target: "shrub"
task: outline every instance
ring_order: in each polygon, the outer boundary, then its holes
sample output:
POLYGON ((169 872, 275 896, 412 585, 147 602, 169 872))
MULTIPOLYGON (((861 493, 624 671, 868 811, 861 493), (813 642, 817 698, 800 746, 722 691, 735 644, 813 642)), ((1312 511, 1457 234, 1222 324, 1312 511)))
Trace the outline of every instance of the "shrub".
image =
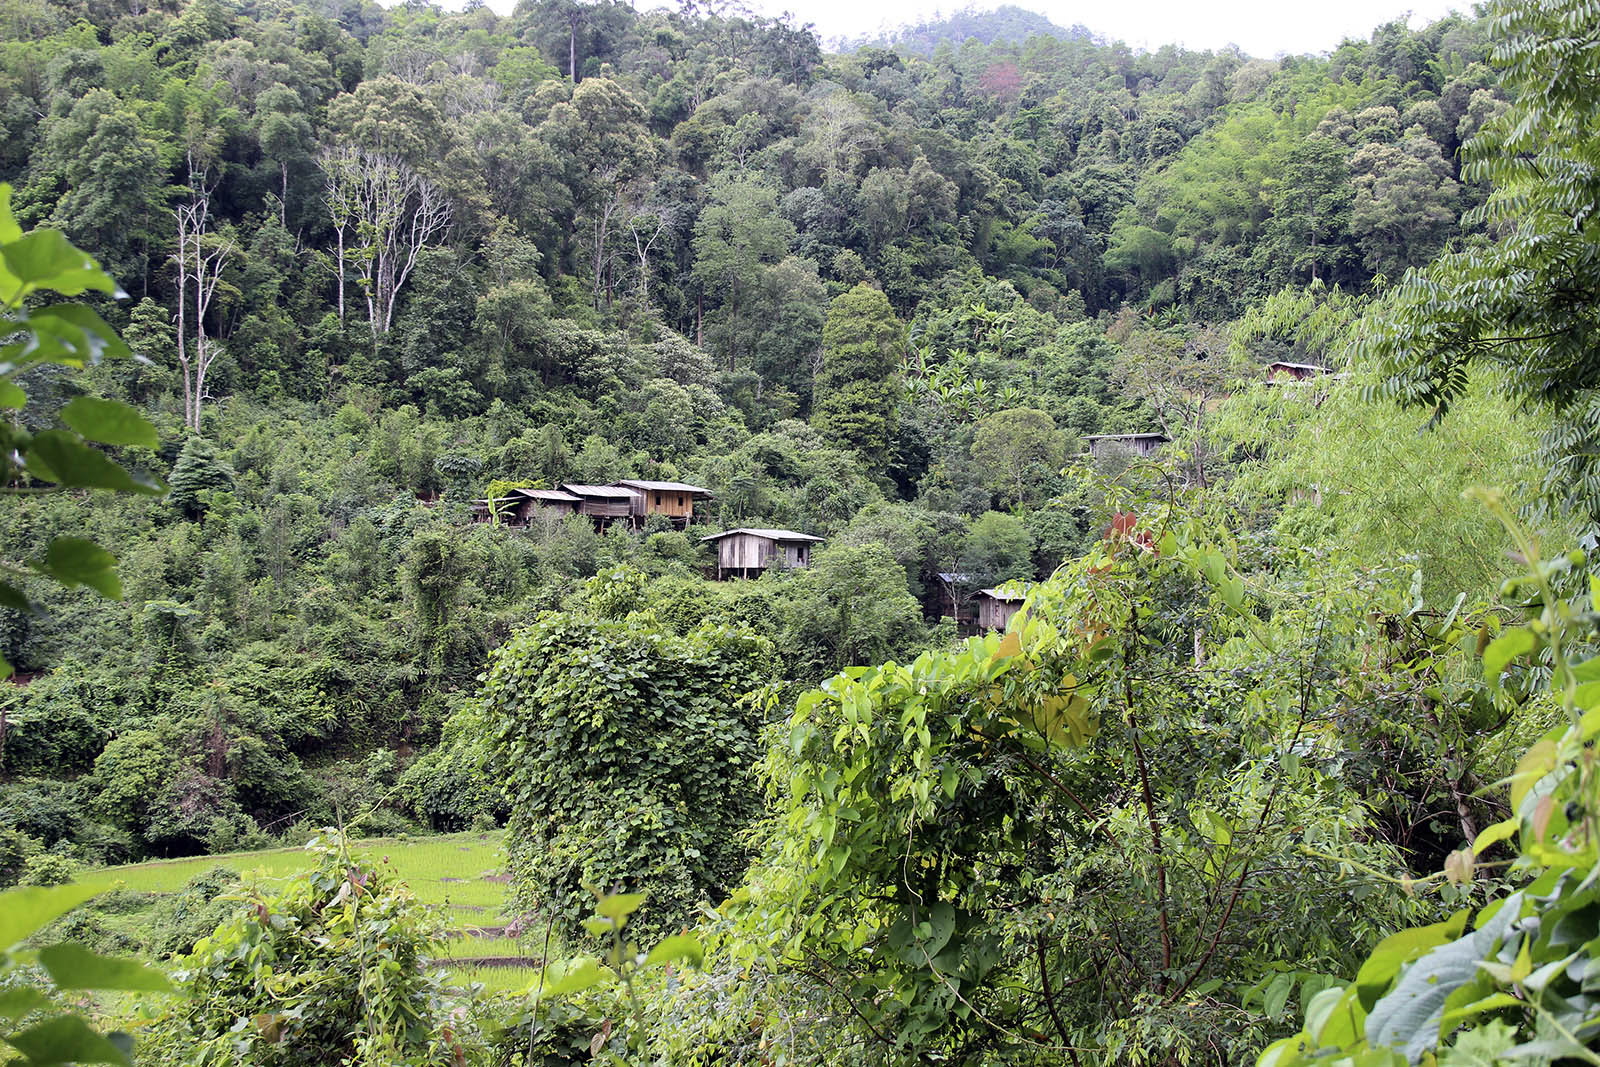
POLYGON ((52 853, 38 853, 27 858, 23 863, 18 881, 19 885, 45 887, 69 884, 74 880, 78 868, 76 864, 66 857, 52 853))
POLYGON ((430 915, 387 869, 364 866, 351 859, 331 831, 307 846, 316 863, 270 895, 252 889, 227 898, 236 906, 232 915, 179 960, 178 978, 189 995, 164 1022, 151 1045, 152 1059, 275 1067, 340 1063, 363 1066, 461 1063, 466 1054, 450 1015, 452 1006, 428 959, 438 945, 438 928, 430 915))
POLYGON ((224 923, 237 906, 237 902, 224 896, 239 885, 239 875, 228 868, 217 866, 193 878, 176 892, 162 898, 153 911, 149 925, 151 950, 160 957, 191 953, 197 942, 224 923))
POLYGON ((17 829, 11 828, 0 828, 0 888, 5 888, 16 884, 24 871, 28 859, 40 849, 40 842, 17 829))
POLYGON ((449 833, 474 828, 485 822, 492 828, 504 810, 504 800, 483 769, 481 745, 472 737, 457 737, 424 754, 400 776, 400 794, 410 811, 434 831, 449 833))
POLYGON ((760 753, 757 712, 747 695, 762 685, 770 672, 771 644, 745 628, 704 626, 682 637, 640 615, 621 621, 597 621, 547 613, 495 653, 479 699, 493 733, 492 754, 511 803, 507 852, 519 905, 554 916, 573 935, 592 898, 584 884, 649 892, 649 904, 637 923, 643 935, 675 927, 699 901, 719 898, 740 875, 748 858, 741 834, 759 809, 753 770, 760 753))

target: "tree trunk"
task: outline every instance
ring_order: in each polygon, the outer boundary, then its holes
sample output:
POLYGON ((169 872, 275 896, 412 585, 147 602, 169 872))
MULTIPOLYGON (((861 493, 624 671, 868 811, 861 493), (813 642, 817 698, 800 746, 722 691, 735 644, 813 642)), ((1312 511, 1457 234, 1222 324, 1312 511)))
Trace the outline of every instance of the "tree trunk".
POLYGON ((336 227, 337 241, 338 302, 338 320, 342 331, 345 325, 345 267, 344 226, 336 227))
POLYGON ((186 426, 191 423, 192 400, 190 367, 186 344, 187 274, 187 239, 186 228, 180 209, 178 213, 179 223, 179 248, 177 256, 179 283, 177 306, 177 356, 183 381, 184 395, 184 420, 186 426))
POLYGON ((575 9, 569 16, 569 78, 572 84, 576 85, 575 62, 576 51, 575 43, 577 16, 575 9))

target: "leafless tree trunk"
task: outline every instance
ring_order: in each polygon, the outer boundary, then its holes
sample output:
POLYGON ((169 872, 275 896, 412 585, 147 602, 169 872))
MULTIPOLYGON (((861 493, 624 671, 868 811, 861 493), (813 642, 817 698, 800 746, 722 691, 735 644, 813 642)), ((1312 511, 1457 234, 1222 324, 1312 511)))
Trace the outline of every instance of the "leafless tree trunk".
POLYGON ((193 430, 199 431, 208 372, 221 351, 206 334, 205 319, 214 299, 226 261, 236 249, 231 239, 218 239, 208 233, 210 188, 206 188, 204 171, 197 171, 191 158, 191 200, 174 211, 177 224, 178 249, 173 258, 178 273, 179 293, 177 322, 178 358, 184 385, 185 422, 193 430), (191 282, 193 287, 194 343, 191 350, 186 339, 186 316, 191 282))
POLYGON ((337 240, 338 308, 338 318, 342 330, 345 324, 345 286, 346 272, 345 235, 353 214, 351 207, 351 177, 334 156, 324 156, 322 162, 326 183, 326 201, 337 240))
POLYGON ((611 185, 595 215, 591 262, 593 275, 592 286, 592 300, 596 311, 601 309, 601 293, 608 287, 605 281, 609 266, 608 247, 612 218, 620 204, 621 195, 614 185, 614 174, 596 176, 611 185))
POLYGON ((452 220, 452 206, 441 190, 404 163, 378 153, 354 150, 324 152, 321 163, 327 179, 329 208, 339 244, 340 300, 342 322, 346 227, 351 228, 356 241, 353 256, 365 297, 374 343, 391 328, 398 294, 413 270, 423 249, 446 230, 452 220))
POLYGON ((654 247, 667 229, 667 215, 665 210, 642 210, 632 215, 627 224, 634 241, 639 273, 637 286, 642 310, 649 312, 650 256, 654 247))

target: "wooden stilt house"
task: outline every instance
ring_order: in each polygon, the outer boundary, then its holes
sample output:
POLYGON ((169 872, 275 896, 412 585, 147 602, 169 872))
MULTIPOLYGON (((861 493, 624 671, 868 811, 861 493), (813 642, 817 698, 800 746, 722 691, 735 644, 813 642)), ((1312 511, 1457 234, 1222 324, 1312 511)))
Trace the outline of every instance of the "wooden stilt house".
POLYGON ((711 499, 713 495, 709 489, 680 482, 637 479, 620 479, 615 484, 634 493, 630 516, 635 526, 642 526, 649 515, 664 515, 680 530, 692 523, 694 506, 697 501, 711 499))
MULTIPOLYGON (((552 490, 520 488, 511 490, 505 496, 495 499, 494 506, 501 524, 511 527, 527 527, 539 518, 556 518, 575 513, 581 498, 560 490, 552 490)), ((491 522, 490 501, 485 498, 472 501, 472 521, 482 523, 491 522)))
POLYGON ((823 538, 782 529, 738 528, 700 539, 716 545, 718 554, 716 576, 719 580, 731 577, 749 578, 756 577, 769 568, 803 568, 809 566, 811 547, 823 538))
POLYGON ((1085 435, 1084 439, 1087 443, 1091 455, 1101 457, 1119 448, 1128 449, 1140 458, 1147 458, 1159 452, 1161 448, 1172 440, 1165 433, 1157 432, 1148 433, 1116 434, 1101 434, 1085 435))

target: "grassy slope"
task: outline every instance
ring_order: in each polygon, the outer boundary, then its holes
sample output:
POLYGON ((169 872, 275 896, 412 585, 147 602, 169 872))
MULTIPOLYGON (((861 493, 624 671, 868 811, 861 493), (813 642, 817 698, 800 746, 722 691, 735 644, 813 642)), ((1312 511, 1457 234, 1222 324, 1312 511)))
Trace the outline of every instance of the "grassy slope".
MULTIPOLYGON (((444 952, 449 958, 462 961, 449 967, 450 974, 461 981, 480 982, 492 990, 521 988, 537 974, 531 966, 475 961, 518 957, 535 960, 544 951, 543 930, 529 932, 521 940, 503 936, 507 921, 505 885, 499 881, 501 834, 469 833, 434 837, 372 839, 352 843, 352 851, 372 862, 388 862, 422 902, 442 910, 452 934, 444 952)), ((296 847, 135 864, 87 871, 77 881, 100 890, 123 889, 158 894, 174 892, 197 875, 220 865, 262 882, 284 877, 307 866, 305 854, 296 847)), ((147 916, 135 912, 124 921, 135 927, 147 916)))

